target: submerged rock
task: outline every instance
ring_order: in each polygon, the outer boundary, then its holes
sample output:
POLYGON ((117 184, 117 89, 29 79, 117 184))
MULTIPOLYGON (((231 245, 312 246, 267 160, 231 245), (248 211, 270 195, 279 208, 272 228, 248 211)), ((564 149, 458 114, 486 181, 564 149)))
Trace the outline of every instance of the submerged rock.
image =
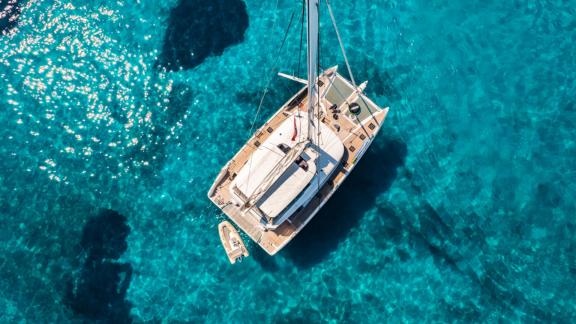
POLYGON ((132 322, 130 315, 131 303, 126 300, 126 293, 130 284, 132 273, 132 266, 128 263, 122 263, 115 261, 128 249, 126 240, 131 228, 126 223, 126 218, 115 211, 105 210, 96 217, 89 220, 84 228, 81 243, 81 247, 86 254, 86 258, 82 268, 69 284, 65 297, 66 302, 77 315, 93 320, 122 323, 128 323, 132 322))
POLYGON ((4 35, 10 32, 13 28, 17 26, 19 16, 21 11, 20 6, 18 0, 0 0, 0 34, 4 35))
POLYGON ((227 47, 242 42, 249 23, 245 3, 241 0, 214 0, 210 1, 198 0, 181 0, 178 5, 171 11, 167 30, 165 35, 162 54, 159 60, 160 65, 170 70, 191 69, 202 63, 208 56, 221 55, 227 47))

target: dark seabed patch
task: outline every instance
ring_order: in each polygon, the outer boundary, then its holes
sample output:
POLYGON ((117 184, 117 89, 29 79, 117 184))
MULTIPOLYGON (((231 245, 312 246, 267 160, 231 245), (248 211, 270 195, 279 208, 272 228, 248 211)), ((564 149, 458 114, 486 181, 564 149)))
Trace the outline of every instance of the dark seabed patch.
POLYGON ((16 0, 0 0, 0 34, 4 35, 10 32, 13 28, 17 26, 18 21, 21 11, 19 2, 16 0))
POLYGON ((83 230, 81 246, 85 254, 85 261, 78 273, 69 284, 64 300, 77 315, 92 320, 119 323, 131 323, 130 310, 132 306, 126 299, 126 293, 130 284, 132 272, 132 266, 128 263, 116 262, 127 249, 127 238, 130 232, 130 228, 126 222, 126 218, 113 210, 105 210, 96 217, 89 220, 83 230))
POLYGON ((169 70, 175 71, 181 68, 186 69, 191 69, 202 63, 208 56, 220 56, 227 47, 240 43, 244 38, 244 33, 248 26, 249 21, 245 3, 241 0, 215 0, 211 1, 195 0, 181 0, 178 5, 170 12, 169 23, 165 35, 162 54, 159 60, 160 65, 169 70))

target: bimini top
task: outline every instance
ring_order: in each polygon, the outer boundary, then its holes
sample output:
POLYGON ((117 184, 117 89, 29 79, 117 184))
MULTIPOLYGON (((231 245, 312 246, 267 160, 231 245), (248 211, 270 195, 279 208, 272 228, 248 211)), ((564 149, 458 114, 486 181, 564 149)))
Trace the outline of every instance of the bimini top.
MULTIPOLYGON (((266 217, 274 218, 281 214, 291 202, 295 200, 313 179, 318 171, 325 174, 330 173, 338 164, 343 156, 344 150, 343 144, 334 132, 324 124, 320 122, 320 135, 315 137, 309 142, 306 137, 309 125, 307 114, 290 116, 257 148, 237 175, 231 186, 231 193, 239 202, 246 203, 249 199, 254 199, 254 203, 266 217)), ((313 134, 318 133, 314 129, 313 134)))

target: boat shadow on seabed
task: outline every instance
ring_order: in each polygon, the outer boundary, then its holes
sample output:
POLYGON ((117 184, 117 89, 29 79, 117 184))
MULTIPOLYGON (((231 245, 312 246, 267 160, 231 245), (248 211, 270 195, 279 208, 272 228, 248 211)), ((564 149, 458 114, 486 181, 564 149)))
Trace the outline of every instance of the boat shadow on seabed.
MULTIPOLYGON (((320 262, 331 252, 336 249, 339 243, 345 240, 349 232, 358 222, 368 209, 373 207, 375 199, 389 188, 397 176, 397 169, 403 165, 407 154, 407 145, 399 139, 388 137, 382 133, 382 140, 376 140, 363 159, 355 168, 350 176, 342 186, 302 231, 281 253, 299 267, 304 268, 310 267, 320 262)), ((276 271, 278 267, 272 258, 269 257, 255 245, 253 251, 253 257, 265 269, 269 271, 276 271)))

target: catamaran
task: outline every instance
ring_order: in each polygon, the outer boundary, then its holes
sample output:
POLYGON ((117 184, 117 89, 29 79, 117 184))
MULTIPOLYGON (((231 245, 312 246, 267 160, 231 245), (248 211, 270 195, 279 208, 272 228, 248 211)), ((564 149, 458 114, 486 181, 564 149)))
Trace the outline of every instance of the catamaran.
POLYGON ((367 82, 357 85, 354 79, 329 1, 326 4, 348 71, 350 81, 339 74, 337 66, 320 71, 319 63, 319 18, 320 0, 304 0, 307 25, 307 80, 280 73, 279 75, 306 85, 276 111, 265 124, 258 129, 240 150, 222 169, 208 193, 209 199, 254 241, 270 255, 276 254, 301 231, 328 201, 358 163, 378 133, 388 112, 388 108, 380 108, 364 94, 367 82))

